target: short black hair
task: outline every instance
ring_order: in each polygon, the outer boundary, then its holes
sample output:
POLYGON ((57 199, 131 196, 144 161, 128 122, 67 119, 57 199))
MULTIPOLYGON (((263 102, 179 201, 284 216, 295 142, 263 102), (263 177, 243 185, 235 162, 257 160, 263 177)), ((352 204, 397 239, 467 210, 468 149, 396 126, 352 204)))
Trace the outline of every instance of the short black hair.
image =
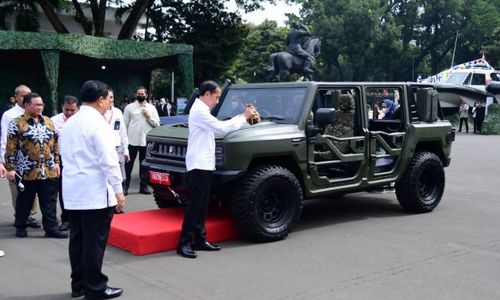
POLYGON ((78 101, 77 97, 76 97, 72 95, 65 95, 63 98, 63 104, 67 103, 70 104, 74 104, 74 103, 78 104, 78 101))
POLYGON ((136 94, 137 92, 137 91, 141 89, 145 90, 146 95, 148 92, 148 90, 143 86, 138 86, 140 87, 136 88, 136 94))
POLYGON ((23 98, 23 105, 24 105, 28 104, 32 102, 32 98, 35 98, 42 97, 38 94, 33 92, 31 93, 26 94, 23 98))
POLYGON ((106 83, 96 80, 90 80, 85 82, 82 86, 80 90, 80 98, 82 102, 90 103, 94 103, 95 102, 101 97, 107 97, 110 88, 106 83))
POLYGON ((218 87, 220 90, 220 86, 214 81, 205 81, 200 85, 199 90, 199 95, 202 96, 207 92, 214 93, 218 87))

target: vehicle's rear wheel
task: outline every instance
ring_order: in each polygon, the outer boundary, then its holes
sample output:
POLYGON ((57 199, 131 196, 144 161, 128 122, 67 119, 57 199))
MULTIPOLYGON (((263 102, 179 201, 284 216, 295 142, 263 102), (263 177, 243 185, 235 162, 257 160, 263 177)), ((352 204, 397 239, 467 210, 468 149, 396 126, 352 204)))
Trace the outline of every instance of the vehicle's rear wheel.
POLYGON ((445 182, 445 177, 444 168, 442 163, 438 156, 433 153, 427 152, 418 152, 415 155, 400 181, 396 182, 396 195, 399 202, 402 207, 411 212, 418 213, 430 212, 438 205, 444 192, 445 182))
POLYGON ((154 199, 159 209, 160 208, 179 207, 180 205, 176 199, 171 196, 171 192, 167 190, 157 188, 153 188, 153 193, 154 199))
POLYGON ((231 207, 236 224, 240 231, 245 237, 262 242, 276 241, 285 238, 293 229, 299 220, 302 212, 302 202, 303 198, 300 184, 292 172, 280 166, 261 166, 252 170, 241 180, 232 200, 231 207))

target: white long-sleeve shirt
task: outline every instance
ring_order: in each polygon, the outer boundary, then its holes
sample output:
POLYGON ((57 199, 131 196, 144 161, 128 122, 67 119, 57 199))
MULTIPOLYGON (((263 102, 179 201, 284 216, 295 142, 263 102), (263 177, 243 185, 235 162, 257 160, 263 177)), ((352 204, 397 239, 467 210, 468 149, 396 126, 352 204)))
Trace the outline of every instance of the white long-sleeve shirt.
POLYGON ((191 108, 188 120, 189 130, 188 143, 186 157, 186 165, 188 172, 194 169, 207 170, 215 170, 215 140, 214 133, 228 133, 236 130, 240 128, 246 123, 246 119, 243 114, 238 115, 229 120, 221 121, 211 115, 209 106, 199 99, 196 99, 191 108))
POLYGON ((0 125, 1 126, 0 149, 0 161, 1 163, 5 163, 5 157, 7 138, 8 132, 8 128, 11 121, 20 116, 24 114, 25 110, 23 108, 16 104, 15 106, 8 110, 4 112, 3 116, 2 117, 0 125))
POLYGON ((123 116, 121 110, 115 107, 111 107, 111 109, 107 110, 104 117, 109 126, 113 131, 115 139, 114 140, 114 145, 119 148, 119 153, 121 153, 128 156, 129 155, 128 144, 129 144, 128 139, 127 132, 123 116))
POLYGON ((57 135, 60 136, 62 132, 64 126, 67 119, 64 115, 64 113, 60 113, 52 117, 51 118, 51 119, 54 124, 57 135))
POLYGON ((124 120, 126 127, 128 135, 129 144, 135 146, 139 146, 146 147, 146 136, 149 131, 154 128, 160 126, 160 121, 158 113, 155 107, 145 101, 142 103, 135 101, 125 107, 124 114, 124 120), (150 115, 147 119, 142 113, 143 106, 149 113, 150 115))
POLYGON ((62 189, 65 208, 71 210, 100 209, 117 205, 115 194, 122 193, 122 178, 115 145, 109 142, 113 140, 113 133, 103 117, 95 108, 82 104, 78 113, 68 119, 59 140, 61 156, 64 167, 62 177, 64 178, 62 189))

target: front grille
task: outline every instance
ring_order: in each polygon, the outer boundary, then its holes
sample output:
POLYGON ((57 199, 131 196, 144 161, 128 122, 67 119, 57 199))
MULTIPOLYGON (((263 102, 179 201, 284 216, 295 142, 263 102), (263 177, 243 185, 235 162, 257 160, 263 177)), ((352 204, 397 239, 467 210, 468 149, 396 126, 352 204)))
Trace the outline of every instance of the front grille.
POLYGON ((187 145, 182 145, 170 143, 148 142, 147 149, 147 158, 167 159, 180 160, 178 161, 184 160, 186 155, 187 149, 187 145))

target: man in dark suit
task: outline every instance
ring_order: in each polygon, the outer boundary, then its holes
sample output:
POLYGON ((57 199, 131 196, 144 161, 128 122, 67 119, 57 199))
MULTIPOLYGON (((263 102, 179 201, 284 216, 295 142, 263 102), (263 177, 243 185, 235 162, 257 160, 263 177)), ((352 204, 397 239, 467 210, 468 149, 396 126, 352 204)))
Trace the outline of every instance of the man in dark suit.
POLYGON ((157 110, 160 117, 169 116, 173 115, 172 114, 172 107, 168 99, 166 100, 165 98, 161 98, 160 101, 156 107, 157 110))

